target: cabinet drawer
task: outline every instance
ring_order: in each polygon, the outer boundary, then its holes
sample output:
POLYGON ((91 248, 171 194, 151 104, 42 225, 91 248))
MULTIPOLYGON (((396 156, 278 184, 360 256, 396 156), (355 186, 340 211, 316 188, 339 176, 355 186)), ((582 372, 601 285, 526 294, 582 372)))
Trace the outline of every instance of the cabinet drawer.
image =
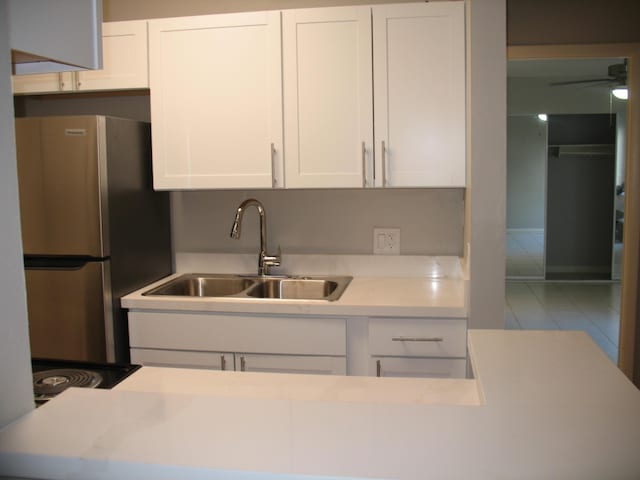
POLYGON ((285 355, 273 355, 243 354, 236 354, 236 370, 241 371, 257 372, 301 374, 342 375, 346 375, 346 357, 285 355))
POLYGON ((431 378, 466 378, 466 359, 435 358, 397 357, 371 357, 370 361, 369 370, 370 376, 391 377, 408 377, 431 378))
POLYGON ((144 349, 132 348, 130 351, 132 363, 150 366, 191 368, 202 369, 229 370, 234 371, 234 353, 182 351, 151 349, 144 349))
POLYGON ((369 347, 371 355, 392 356, 447 357, 466 357, 466 320, 462 319, 393 319, 371 318, 369 322, 369 347))
POLYGON ((224 315, 200 313, 135 311, 129 313, 129 322, 130 344, 132 348, 148 348, 182 350, 217 351, 229 351, 233 352, 346 356, 346 320, 341 318, 311 317, 287 317, 232 315, 224 315))

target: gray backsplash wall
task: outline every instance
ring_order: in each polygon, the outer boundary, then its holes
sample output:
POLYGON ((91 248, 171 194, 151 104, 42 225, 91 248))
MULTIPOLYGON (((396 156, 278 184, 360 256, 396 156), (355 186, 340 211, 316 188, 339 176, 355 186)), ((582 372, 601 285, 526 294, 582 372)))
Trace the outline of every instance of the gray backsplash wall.
POLYGON ((242 226, 242 234, 239 240, 231 239, 229 235, 237 206, 245 199, 253 197, 262 202, 267 213, 269 253, 275 252, 279 244, 284 253, 313 254, 373 254, 373 227, 392 227, 401 229, 401 255, 463 255, 464 189, 381 189, 359 190, 340 189, 336 190, 280 190, 176 192, 172 194, 174 249, 178 252, 256 253, 259 243, 258 216, 255 207, 246 211, 242 226))

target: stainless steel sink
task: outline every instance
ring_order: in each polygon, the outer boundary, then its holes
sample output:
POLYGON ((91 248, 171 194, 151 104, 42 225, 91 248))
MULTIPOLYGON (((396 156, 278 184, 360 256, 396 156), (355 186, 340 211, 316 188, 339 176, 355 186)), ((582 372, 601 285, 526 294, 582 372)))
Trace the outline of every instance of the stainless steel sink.
POLYGON ((346 276, 278 277, 228 275, 224 274, 184 274, 144 293, 145 296, 211 297, 224 297, 270 299, 313 300, 334 301, 340 298, 353 277, 346 276))
POLYGON ((236 295, 256 284, 256 281, 250 278, 227 275, 217 275, 213 276, 196 274, 185 274, 142 294, 149 296, 163 295, 174 296, 205 297, 222 297, 236 295))
POLYGON ((349 282, 312 278, 286 278, 284 279, 270 279, 262 281, 247 291, 247 296, 258 298, 302 299, 313 300, 326 300, 331 301, 339 298, 349 282), (341 289, 337 288, 342 285, 341 289))

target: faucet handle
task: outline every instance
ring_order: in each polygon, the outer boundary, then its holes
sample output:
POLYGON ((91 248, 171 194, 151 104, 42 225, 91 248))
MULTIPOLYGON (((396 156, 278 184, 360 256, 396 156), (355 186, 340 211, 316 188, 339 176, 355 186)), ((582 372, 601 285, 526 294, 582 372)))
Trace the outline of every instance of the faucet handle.
POLYGON ((281 252, 281 248, 282 247, 278 246, 278 254, 274 255, 265 254, 262 258, 262 262, 264 267, 267 272, 269 267, 276 267, 281 265, 281 260, 282 256, 281 252))

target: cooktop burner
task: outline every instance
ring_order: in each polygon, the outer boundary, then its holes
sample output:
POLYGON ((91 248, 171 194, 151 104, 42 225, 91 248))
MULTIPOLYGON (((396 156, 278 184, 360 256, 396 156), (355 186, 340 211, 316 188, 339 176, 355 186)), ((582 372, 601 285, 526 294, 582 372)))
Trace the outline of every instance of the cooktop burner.
POLYGON ((110 389, 132 373, 139 369, 140 365, 101 363, 45 359, 34 359, 32 361, 34 395, 37 406, 44 403, 70 387, 76 387, 110 389))
POLYGON ((88 370, 67 368, 69 369, 55 369, 38 372, 33 374, 34 393, 37 399, 49 399, 65 390, 67 387, 77 387, 94 388, 100 385, 104 378, 97 372, 88 370))

